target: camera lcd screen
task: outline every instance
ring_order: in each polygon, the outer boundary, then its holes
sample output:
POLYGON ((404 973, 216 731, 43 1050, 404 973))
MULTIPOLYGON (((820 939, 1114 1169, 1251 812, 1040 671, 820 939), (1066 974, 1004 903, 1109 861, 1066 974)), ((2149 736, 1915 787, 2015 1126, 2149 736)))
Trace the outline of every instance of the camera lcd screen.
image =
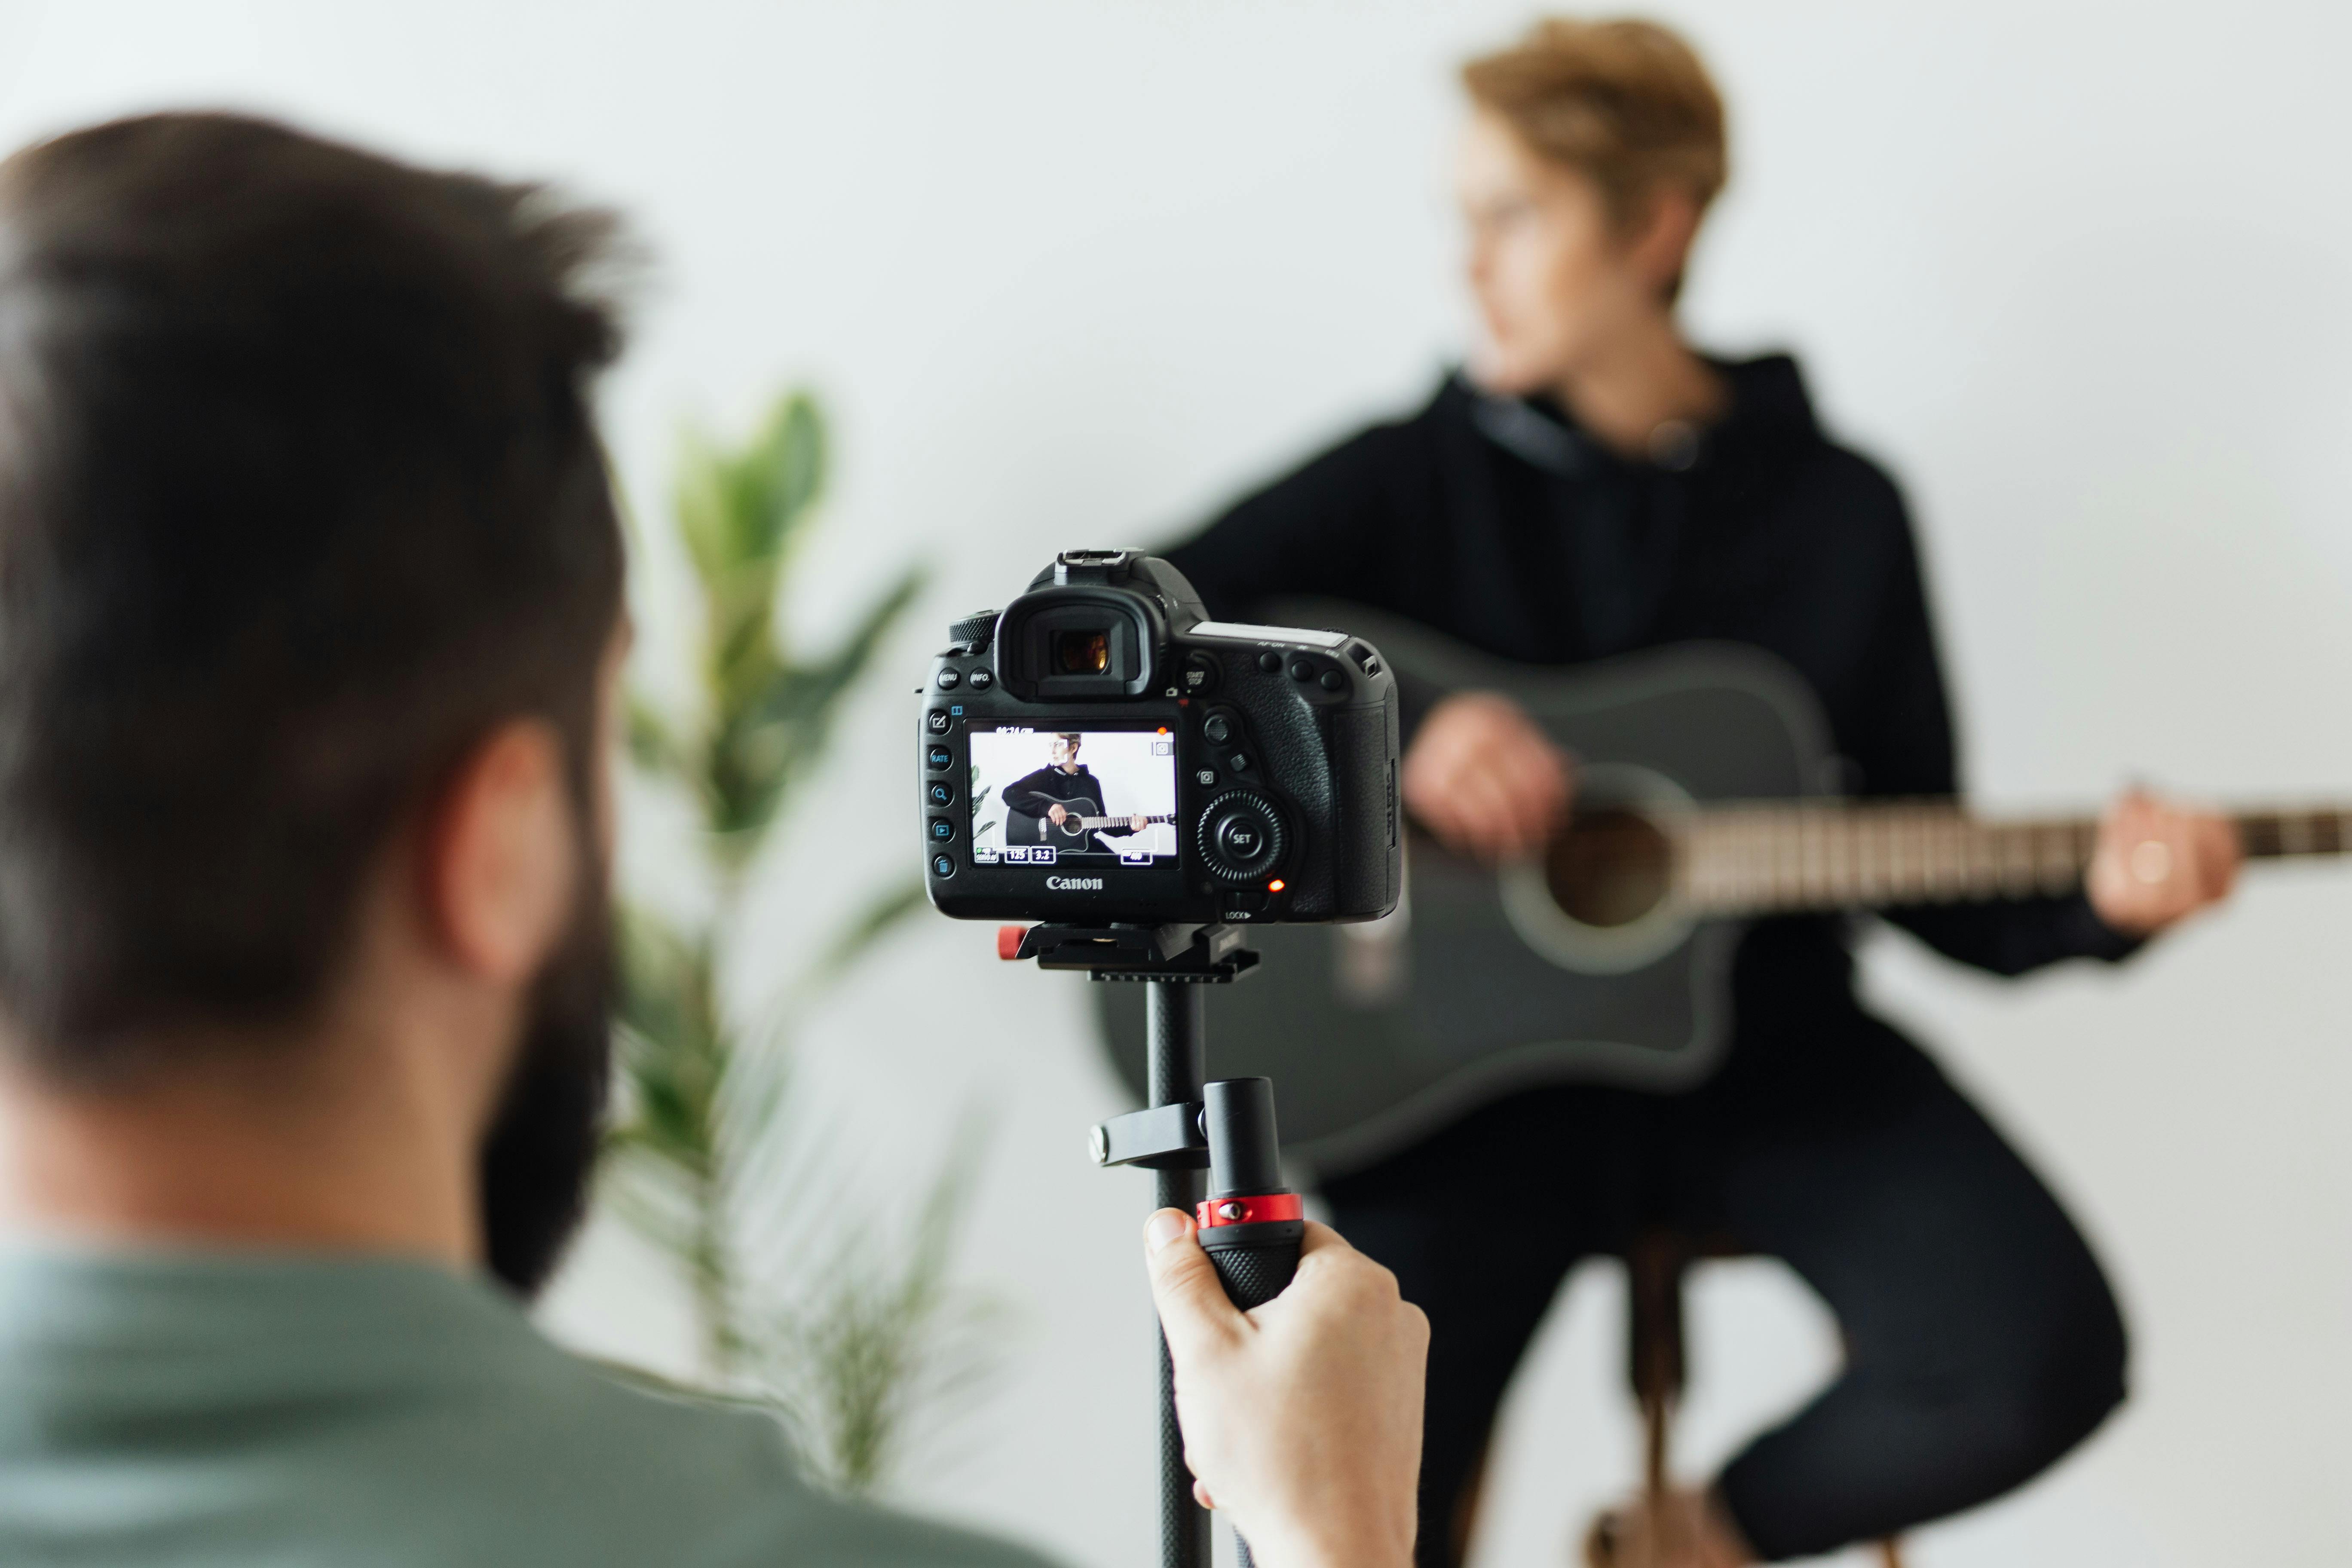
POLYGON ((1061 730, 1049 727, 974 726, 969 731, 971 858, 981 865, 1081 863, 1091 868, 1168 867, 1179 852, 1175 826, 1177 768, 1175 737, 1165 729, 1061 730))

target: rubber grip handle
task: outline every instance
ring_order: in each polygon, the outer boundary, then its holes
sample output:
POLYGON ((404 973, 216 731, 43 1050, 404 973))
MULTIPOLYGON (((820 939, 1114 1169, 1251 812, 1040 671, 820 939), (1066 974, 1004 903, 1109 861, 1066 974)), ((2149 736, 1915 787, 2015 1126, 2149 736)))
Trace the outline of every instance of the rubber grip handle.
POLYGON ((1297 1270, 1304 1237, 1303 1220, 1278 1220, 1208 1227, 1199 1232, 1199 1240, 1217 1271, 1230 1300, 1244 1311, 1274 1299, 1289 1284, 1297 1270))

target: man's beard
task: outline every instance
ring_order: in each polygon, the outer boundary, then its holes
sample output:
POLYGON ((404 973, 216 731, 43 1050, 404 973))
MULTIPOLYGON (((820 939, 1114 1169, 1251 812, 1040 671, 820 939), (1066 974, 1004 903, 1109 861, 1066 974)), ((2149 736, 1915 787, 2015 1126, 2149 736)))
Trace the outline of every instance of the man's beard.
POLYGON ((520 1296, 534 1295, 551 1274, 585 1213, 589 1189, 604 1132, 611 1060, 611 1021, 614 987, 610 914, 602 869, 586 886, 569 934, 535 984, 520 1052, 480 1158, 481 1197, 487 1263, 492 1274, 520 1296))

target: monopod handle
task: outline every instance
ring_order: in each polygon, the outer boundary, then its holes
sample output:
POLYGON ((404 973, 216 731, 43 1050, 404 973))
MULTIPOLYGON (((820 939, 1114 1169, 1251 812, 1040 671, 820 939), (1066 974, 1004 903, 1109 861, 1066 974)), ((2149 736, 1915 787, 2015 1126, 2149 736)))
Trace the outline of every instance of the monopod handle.
POLYGON ((1263 1077, 1213 1081, 1203 1086, 1203 1119, 1211 1156, 1210 1196, 1198 1206, 1199 1237, 1234 1304, 1245 1311, 1279 1295, 1295 1275, 1304 1237, 1303 1210, 1297 1194, 1280 1184, 1277 1141, 1271 1082, 1263 1077))
POLYGON ((1201 1231, 1200 1239, 1234 1306, 1244 1311, 1277 1297, 1296 1275, 1303 1240, 1303 1221, 1295 1219, 1221 1226, 1201 1231))

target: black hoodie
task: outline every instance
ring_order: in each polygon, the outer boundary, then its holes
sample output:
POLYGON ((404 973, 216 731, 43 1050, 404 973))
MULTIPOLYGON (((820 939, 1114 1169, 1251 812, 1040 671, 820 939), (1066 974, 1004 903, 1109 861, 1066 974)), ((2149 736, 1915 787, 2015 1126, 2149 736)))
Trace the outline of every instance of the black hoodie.
MULTIPOLYGON (((1874 796, 1957 794, 1953 731, 1913 536, 1901 494, 1883 470, 1824 436, 1790 357, 1717 364, 1731 393, 1726 416, 1696 435, 1676 426, 1653 461, 1626 461, 1575 426, 1551 400, 1491 398, 1454 375, 1412 417, 1367 429, 1234 507, 1194 540, 1167 552, 1219 617, 1247 618, 1264 600, 1298 595, 1346 599, 1402 615, 1489 654, 1528 664, 1562 666, 1697 638, 1747 643, 1775 653, 1806 679, 1821 700, 1856 791, 1874 796)), ((2138 945, 2103 924, 2081 895, 2029 901, 1900 910, 1888 915, 1955 959, 2013 974, 2071 956, 2120 957, 2138 945)), ((1853 1010, 1842 921, 1809 918, 1764 921, 1750 933, 1736 973, 1736 1050, 1759 1031, 1853 1010)), ((1404 690, 1408 735, 1428 694, 1404 690)))

